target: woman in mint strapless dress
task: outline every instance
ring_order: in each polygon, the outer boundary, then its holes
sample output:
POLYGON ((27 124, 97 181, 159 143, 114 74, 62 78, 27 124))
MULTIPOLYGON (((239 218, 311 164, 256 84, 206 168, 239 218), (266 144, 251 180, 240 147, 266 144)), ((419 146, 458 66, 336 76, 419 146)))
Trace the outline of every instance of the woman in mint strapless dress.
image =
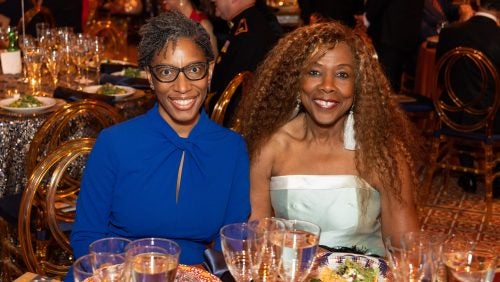
POLYGON ((411 123, 391 98, 390 86, 377 60, 371 43, 364 35, 336 23, 332 22, 298 28, 288 34, 277 44, 257 71, 253 87, 245 97, 241 109, 242 132, 246 139, 251 157, 251 187, 252 219, 273 216, 284 218, 308 220, 321 226, 320 244, 332 248, 354 248, 373 255, 384 255, 383 237, 418 230, 419 226, 414 197, 418 184, 417 166, 421 155, 417 135, 411 123))

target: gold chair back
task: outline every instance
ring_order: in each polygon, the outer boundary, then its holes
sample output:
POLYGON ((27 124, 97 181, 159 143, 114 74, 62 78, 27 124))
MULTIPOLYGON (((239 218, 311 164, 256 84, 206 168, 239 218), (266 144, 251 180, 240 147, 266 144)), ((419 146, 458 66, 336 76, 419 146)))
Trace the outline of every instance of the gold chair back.
POLYGON ((459 47, 445 53, 438 61, 436 65, 436 77, 434 83, 434 91, 433 100, 437 114, 430 152, 430 159, 424 184, 423 194, 425 199, 429 196, 435 172, 440 169, 446 172, 443 178, 445 187, 447 187, 448 173, 452 171, 484 176, 485 183, 486 213, 486 222, 491 216, 492 211, 493 181, 495 177, 500 177, 500 172, 494 172, 495 164, 500 163, 500 143, 498 138, 494 138, 494 123, 500 104, 500 79, 498 71, 490 60, 481 52, 471 48, 459 47), (463 93, 463 89, 454 89, 457 79, 463 79, 463 76, 456 76, 465 71, 465 77, 471 77, 470 83, 474 83, 473 76, 480 78, 474 86, 481 90, 478 98, 463 93), (459 160, 465 156, 474 160, 474 167, 464 166, 459 160))
MULTIPOLYGON (((224 122, 227 109, 233 98, 234 100, 236 90, 241 86, 241 96, 244 96, 248 91, 253 76, 252 72, 248 71, 244 71, 237 74, 228 84, 215 105, 211 115, 211 119, 218 123, 222 125, 224 122)), ((230 127, 234 130, 238 131, 239 127, 239 120, 237 117, 233 117, 230 127)))
POLYGON ((47 23, 52 27, 56 26, 55 25, 55 20, 53 15, 49 8, 43 6, 43 0, 32 0, 33 6, 34 7, 30 9, 25 12, 24 15, 19 21, 17 25, 17 28, 19 31, 22 30, 23 22, 24 19, 25 26, 28 26, 35 16, 40 15, 42 16, 43 20, 43 22, 47 23))
POLYGON ((96 137, 101 130, 124 120, 120 113, 112 106, 102 101, 90 99, 86 99, 80 101, 69 103, 65 105, 50 115, 35 134, 29 148, 26 158, 26 175, 29 176, 39 161, 45 156, 59 146, 59 144, 67 140, 85 137, 96 137))
POLYGON ((52 152, 37 165, 32 174, 22 198, 18 221, 18 234, 23 259, 29 271, 45 275, 63 277, 67 272, 72 263, 72 253, 69 242, 69 231, 63 228, 63 224, 70 224, 74 221, 76 198, 79 191, 79 182, 87 156, 92 149, 95 139, 91 138, 83 138, 66 142, 52 152), (68 187, 68 183, 64 181, 64 175, 69 175, 77 181, 70 183, 75 187, 68 187), (73 191, 71 195, 65 192, 69 190, 73 191))
POLYGON ((486 130, 485 134, 492 135, 493 122, 500 103, 500 81, 498 71, 492 62, 481 52, 472 48, 462 47, 458 47, 444 54, 437 63, 436 67, 437 75, 434 80, 434 100, 435 108, 442 123, 451 128, 458 131, 470 132, 480 130, 486 130), (460 94, 461 89, 455 89, 453 82, 456 72, 466 72, 470 76, 474 75, 479 77, 480 85, 476 85, 481 91, 481 96, 471 98, 469 95, 460 94), (470 123, 458 122, 452 116, 457 113, 467 116, 469 120, 474 120, 470 123), (488 101, 486 106, 482 101, 488 101))

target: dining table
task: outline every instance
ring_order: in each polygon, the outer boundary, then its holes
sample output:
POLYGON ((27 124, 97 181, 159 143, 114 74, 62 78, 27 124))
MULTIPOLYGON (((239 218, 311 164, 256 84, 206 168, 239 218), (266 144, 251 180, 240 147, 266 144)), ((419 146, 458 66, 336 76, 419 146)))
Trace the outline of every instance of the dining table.
MULTIPOLYGON (((26 155, 29 149, 30 143, 38 129, 52 112, 56 110, 63 105, 72 101, 53 97, 56 101, 55 105, 47 109, 29 113, 18 112, 0 108, 0 198, 11 195, 22 193, 27 182, 27 176, 25 172, 25 167, 26 155)), ((135 89, 134 93, 128 97, 115 101, 112 104, 125 119, 130 119, 145 112, 154 105, 156 100, 151 90, 145 88, 141 89, 135 89)), ((29 93, 29 87, 27 83, 23 82, 22 75, 0 74, 0 100, 7 99, 23 93, 29 93)), ((45 96, 53 96, 55 90, 60 88, 49 87, 50 82, 44 82, 42 86, 45 96)))

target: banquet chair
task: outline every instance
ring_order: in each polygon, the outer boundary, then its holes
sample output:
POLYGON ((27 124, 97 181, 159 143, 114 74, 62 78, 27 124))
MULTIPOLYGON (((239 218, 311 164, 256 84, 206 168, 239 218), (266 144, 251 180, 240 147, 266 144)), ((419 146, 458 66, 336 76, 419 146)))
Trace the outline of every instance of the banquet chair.
POLYGON ((102 129, 123 121, 121 114, 112 106, 104 102, 92 99, 86 99, 69 103, 54 112, 48 117, 35 134, 29 147, 26 157, 26 175, 29 176, 38 162, 51 151, 57 148, 59 144, 67 140, 85 137, 96 137, 102 129))
POLYGON ((226 87, 215 105, 211 115, 211 119, 217 123, 223 125, 228 124, 228 127, 238 132, 240 127, 240 122, 237 116, 233 116, 237 113, 236 109, 239 101, 248 91, 253 76, 252 72, 248 71, 244 71, 237 74, 229 83, 226 87), (227 117, 226 114, 230 105, 234 107, 231 117, 227 117), (239 93, 237 93, 237 89, 241 89, 239 93))
POLYGON ((69 235, 75 214, 76 198, 79 191, 79 185, 85 162, 95 142, 95 138, 81 138, 63 143, 40 162, 35 168, 32 173, 22 197, 18 220, 18 233, 22 257, 27 267, 28 271, 43 275, 54 277, 63 277, 73 262, 72 252, 69 241, 69 235))
MULTIPOLYGON (((494 122, 500 103, 500 80, 498 71, 490 60, 482 52, 469 48, 459 47, 445 53, 439 60, 436 66, 435 91, 433 100, 437 114, 431 148, 428 169, 424 182, 422 195, 429 195, 435 172, 439 169, 447 172, 453 171, 463 173, 470 173, 483 176, 485 185, 486 221, 490 219, 492 211, 493 181, 495 177, 500 177, 500 172, 495 173, 494 169, 500 162, 500 135, 493 132, 494 122), (460 89, 454 88, 453 82, 458 72, 466 72, 468 78, 472 81, 474 77, 479 79, 476 87, 480 87, 481 93, 480 97, 469 97, 472 95, 460 95, 460 89), (474 158, 474 167, 468 167, 460 164, 459 159, 465 155, 474 158)), ((447 173, 444 178, 445 186, 448 179, 447 173)))

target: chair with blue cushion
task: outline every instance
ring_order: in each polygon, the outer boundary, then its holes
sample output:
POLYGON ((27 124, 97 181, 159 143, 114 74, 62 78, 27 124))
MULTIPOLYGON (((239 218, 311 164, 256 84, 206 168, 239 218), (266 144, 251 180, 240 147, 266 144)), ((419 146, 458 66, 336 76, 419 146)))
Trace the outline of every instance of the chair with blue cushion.
POLYGON ((433 133, 429 164, 422 195, 429 195, 435 172, 439 170, 473 174, 484 177, 486 212, 486 220, 488 221, 492 214, 493 181, 496 177, 500 177, 500 172, 495 172, 495 168, 500 162, 500 134, 494 132, 494 128, 500 125, 494 123, 500 121, 498 110, 500 103, 500 80, 498 71, 490 60, 482 52, 469 48, 459 47, 445 53, 438 61, 436 67, 437 76, 435 80, 434 106, 437 113, 437 118, 433 133), (475 97, 454 86, 461 72, 472 83, 476 82, 475 86, 481 95, 475 97), (465 156, 470 156, 474 161, 474 167, 463 166, 459 160, 465 156))

